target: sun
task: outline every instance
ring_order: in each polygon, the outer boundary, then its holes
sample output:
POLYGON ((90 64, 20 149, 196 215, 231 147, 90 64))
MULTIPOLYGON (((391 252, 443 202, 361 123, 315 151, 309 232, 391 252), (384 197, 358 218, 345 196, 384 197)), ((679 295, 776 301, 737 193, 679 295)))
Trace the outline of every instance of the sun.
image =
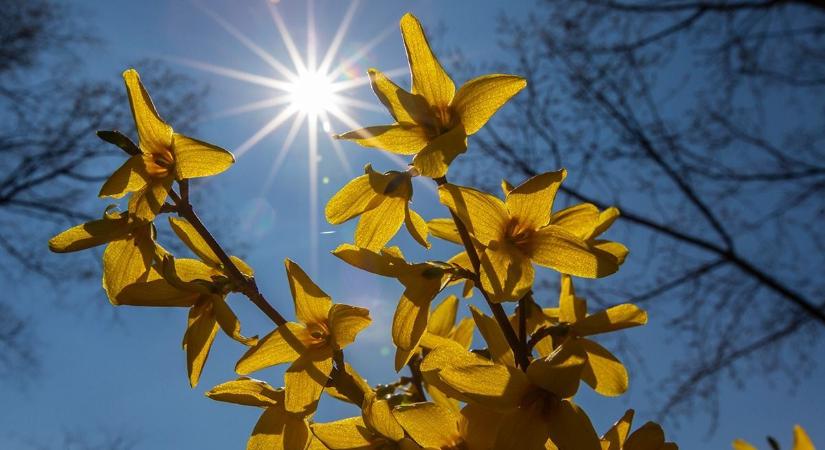
MULTIPOLYGON (((261 184, 261 191, 268 190, 300 130, 307 128, 307 146, 301 146, 307 151, 308 167, 310 270, 316 274, 319 230, 318 216, 318 167, 320 159, 318 137, 327 139, 344 173, 353 178, 355 174, 338 141, 332 138, 333 119, 340 123, 333 128, 359 129, 363 126, 348 112, 354 109, 383 112, 382 107, 347 96, 347 92, 370 83, 369 76, 352 76, 350 68, 359 60, 363 58, 392 32, 394 26, 388 27, 345 57, 338 59, 338 53, 360 2, 355 0, 350 3, 326 51, 319 55, 315 27, 315 0, 307 0, 306 48, 302 55, 279 10, 278 2, 270 2, 267 7, 288 57, 280 60, 220 15, 198 2, 194 4, 271 69, 266 75, 252 73, 239 69, 186 58, 172 58, 175 62, 215 74, 262 87, 260 100, 218 112, 213 118, 232 116, 273 108, 280 108, 273 116, 241 143, 232 149, 238 159, 291 120, 285 139, 274 150, 274 158, 268 174, 261 184)), ((406 168, 407 164, 398 154, 380 152, 397 166, 406 168)), ((407 72, 406 66, 385 72, 389 77, 407 72)))
POLYGON ((297 110, 310 115, 319 115, 333 110, 337 110, 340 106, 335 95, 335 86, 333 80, 328 76, 319 71, 302 73, 286 88, 289 104, 297 110))

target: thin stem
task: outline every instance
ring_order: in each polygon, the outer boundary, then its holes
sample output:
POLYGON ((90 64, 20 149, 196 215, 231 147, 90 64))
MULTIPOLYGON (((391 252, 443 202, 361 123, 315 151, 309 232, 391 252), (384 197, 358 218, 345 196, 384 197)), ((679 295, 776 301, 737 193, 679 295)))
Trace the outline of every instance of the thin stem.
MULTIPOLYGON (((529 364, 527 357, 520 351, 519 340, 502 306, 498 303, 492 302, 488 293, 481 287, 480 278, 480 259, 468 231, 466 227, 456 213, 450 209, 451 215, 461 238, 463 244, 473 267, 475 287, 479 290, 485 299, 515 356, 519 365, 525 369, 529 364)), ((447 184, 446 176, 434 179, 439 186, 447 184)))
MULTIPOLYGON (((279 327, 287 323, 286 319, 271 305, 260 291, 254 278, 245 277, 232 260, 201 221, 193 209, 191 204, 188 200, 188 187, 187 183, 181 183, 181 192, 186 195, 182 197, 172 190, 168 193, 175 204, 176 212, 191 224, 206 242, 222 263, 228 275, 242 293, 279 327)), ((327 384, 335 386, 338 390, 355 404, 359 406, 364 402, 364 392, 345 369, 342 350, 337 350, 334 354, 335 367, 331 373, 327 384)))
POLYGON ((421 358, 418 354, 412 356, 408 363, 411 374, 411 382, 416 391, 415 398, 415 402, 423 402, 427 401, 423 385, 423 378, 420 370, 421 358))
POLYGON ((284 325, 287 321, 266 299, 258 288, 254 278, 246 278, 201 221, 188 201, 184 201, 175 191, 170 191, 170 196, 174 202, 179 215, 187 220, 198 232, 222 263, 229 276, 242 293, 247 297, 278 326, 284 325))
MULTIPOLYGON (((532 302, 532 296, 529 292, 519 300, 518 313, 518 318, 519 324, 518 333, 520 354, 525 356, 529 361, 530 352, 527 346, 527 308, 528 302, 532 302)), ((527 366, 521 367, 526 370, 527 366)))

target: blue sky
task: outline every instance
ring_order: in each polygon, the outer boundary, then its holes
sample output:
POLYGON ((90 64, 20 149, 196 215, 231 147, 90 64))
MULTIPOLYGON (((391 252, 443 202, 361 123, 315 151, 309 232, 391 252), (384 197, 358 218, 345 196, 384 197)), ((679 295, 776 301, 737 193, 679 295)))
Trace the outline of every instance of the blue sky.
MULTIPOLYGON (((215 384, 234 378, 232 368, 243 348, 219 334, 198 388, 189 389, 180 344, 186 320, 185 310, 141 309, 111 309, 97 283, 87 283, 63 293, 70 308, 55 308, 52 302, 32 302, 27 314, 36 319, 43 370, 39 378, 23 385, 0 385, 5 410, 0 426, 0 448, 18 448, 34 434, 43 443, 65 431, 121 432, 138 437, 141 449, 242 449, 260 411, 207 400, 202 394, 215 384)), ((375 322, 346 354, 350 362, 374 384, 394 379, 388 325, 401 289, 397 282, 354 270, 327 253, 350 238, 355 224, 332 227, 323 221, 322 206, 333 193, 370 161, 378 171, 395 169, 397 164, 377 152, 343 143, 344 165, 323 130, 318 132, 317 207, 311 210, 307 132, 304 124, 274 178, 266 182, 289 129, 290 120, 248 150, 230 171, 207 182, 210 194, 199 207, 210 207, 221 218, 218 233, 244 245, 243 255, 256 270, 261 289, 280 311, 290 318, 292 310, 282 262, 287 256, 310 270, 318 282, 336 301, 369 307, 375 322), (318 230, 312 230, 310 217, 319 217, 318 230)), ((287 66, 290 58, 263 0, 212 1, 109 1, 75 0, 106 45, 82 56, 89 77, 115 77, 132 62, 145 57, 161 57, 211 86, 208 118, 199 124, 198 137, 230 149, 238 148, 283 109, 279 106, 230 117, 219 113, 274 95, 272 90, 180 64, 184 58, 268 77, 278 77, 276 72, 210 16, 209 10, 287 66)), ((358 6, 336 63, 379 36, 385 36, 374 48, 345 68, 355 77, 363 76, 368 68, 403 69, 407 64, 396 22, 406 11, 414 12, 429 30, 445 25, 436 42, 436 48, 460 48, 466 57, 486 62, 506 61, 508 55, 496 49, 495 24, 504 3, 489 1, 458 2, 428 1, 415 2, 364 0, 358 6)), ((825 445, 825 390, 821 366, 796 386, 773 385, 756 378, 740 389, 731 381, 721 393, 722 409, 718 431, 708 437, 702 412, 681 422, 681 428, 665 430, 683 448, 727 448, 736 436, 761 444, 768 433, 788 444, 792 426, 801 422, 815 441, 825 445)), ((666 325, 651 317, 651 325, 624 333, 636 352, 645 358, 644 366, 630 360, 631 390, 620 399, 598 398, 584 386, 579 399, 601 433, 629 406, 637 409, 636 426, 651 418, 650 389, 665 374, 674 355, 663 331, 666 325)), ((315 7, 320 54, 326 50, 350 4, 342 1, 318 0, 315 7)), ((307 10, 305 1, 282 0, 277 7, 302 52, 306 43, 307 10)), ((266 334, 271 324, 242 297, 230 300, 248 334, 266 334)), ((395 242, 413 259, 447 259, 457 249, 439 241, 426 255, 402 230, 395 242)), ((446 215, 428 184, 417 183, 414 206, 427 219, 446 215)), ((325 398, 316 419, 330 420, 355 411, 325 398)), ((361 124, 387 123, 387 114, 349 107, 346 111, 361 124)), ((380 106, 364 84, 346 95, 380 106)), ((32 300, 56 295, 43 285, 26 286, 32 300)), ((283 368, 260 371, 256 376, 279 385, 283 368)), ((506 6, 508 14, 526 14, 527 0, 506 6)), ((330 131, 345 131, 348 126, 333 118, 330 131)), ((405 85, 407 74, 393 77, 405 85)), ((472 158, 472 140, 470 151, 461 158, 472 158)), ((631 258, 626 265, 642 264, 631 258)), ((821 345, 812 354, 823 354, 821 345)))

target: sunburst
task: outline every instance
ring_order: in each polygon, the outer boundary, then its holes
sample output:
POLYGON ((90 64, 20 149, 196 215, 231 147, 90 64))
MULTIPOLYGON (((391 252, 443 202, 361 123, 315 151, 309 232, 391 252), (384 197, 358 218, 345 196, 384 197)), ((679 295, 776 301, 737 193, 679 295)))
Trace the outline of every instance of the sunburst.
MULTIPOLYGON (((319 230, 318 209, 318 134, 329 140, 342 168, 350 174, 354 173, 338 141, 333 139, 331 119, 341 122, 343 128, 354 129, 362 127, 348 111, 352 109, 384 111, 373 104, 348 97, 345 92, 369 83, 368 76, 347 78, 344 69, 371 51, 387 37, 394 27, 389 27, 344 59, 336 61, 341 45, 359 5, 359 0, 351 2, 323 56, 319 62, 315 17, 314 0, 307 0, 306 53, 302 56, 275 2, 268 2, 267 8, 289 57, 286 63, 279 60, 218 14, 202 5, 197 5, 220 26, 241 44, 274 70, 276 77, 259 75, 235 68, 183 58, 174 58, 176 62, 218 75, 259 86, 265 89, 263 99, 219 112, 215 117, 227 117, 270 108, 281 108, 271 118, 234 149, 236 156, 241 157, 267 137, 291 120, 287 134, 276 155, 262 189, 268 190, 303 125, 307 125, 307 144, 309 192, 309 225, 310 269, 317 272, 317 256, 319 230)), ((408 163, 397 155, 381 152, 398 166, 405 167, 408 163)), ((406 72, 406 67, 386 72, 391 75, 406 72)))

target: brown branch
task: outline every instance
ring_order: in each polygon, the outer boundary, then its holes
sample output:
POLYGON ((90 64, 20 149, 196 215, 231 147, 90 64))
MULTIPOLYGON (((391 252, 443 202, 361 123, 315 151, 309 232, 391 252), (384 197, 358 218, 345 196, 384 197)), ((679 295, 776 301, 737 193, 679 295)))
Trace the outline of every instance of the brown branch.
MULTIPOLYGON (((474 275, 473 280, 475 287, 479 290, 486 301, 513 352, 519 366, 526 369, 529 364, 526 356, 520 351, 519 340, 501 304, 492 302, 488 293, 481 287, 480 278, 480 260, 478 254, 466 227, 456 213, 450 209, 451 215, 461 238, 463 244, 473 267, 474 275)), ((447 184, 446 176, 439 178, 433 180, 440 186, 447 184)))
POLYGON ((411 374, 411 382, 416 392, 414 398, 415 402, 425 402, 427 401, 423 383, 423 379, 420 368, 421 358, 417 353, 410 358, 408 364, 411 374))
MULTIPOLYGON (((177 213, 182 217, 188 220, 206 242, 222 263, 229 277, 240 291, 245 296, 279 327, 287 323, 286 319, 271 305, 260 291, 254 278, 247 277, 243 274, 201 221, 193 209, 191 204, 188 200, 188 184, 184 181, 181 185, 181 191, 185 197, 183 198, 171 189, 169 193, 175 205, 177 213)), ((337 350, 334 354, 335 365, 326 384, 334 386, 353 403, 359 406, 363 403, 364 393, 352 377, 345 369, 342 350, 337 350)))

